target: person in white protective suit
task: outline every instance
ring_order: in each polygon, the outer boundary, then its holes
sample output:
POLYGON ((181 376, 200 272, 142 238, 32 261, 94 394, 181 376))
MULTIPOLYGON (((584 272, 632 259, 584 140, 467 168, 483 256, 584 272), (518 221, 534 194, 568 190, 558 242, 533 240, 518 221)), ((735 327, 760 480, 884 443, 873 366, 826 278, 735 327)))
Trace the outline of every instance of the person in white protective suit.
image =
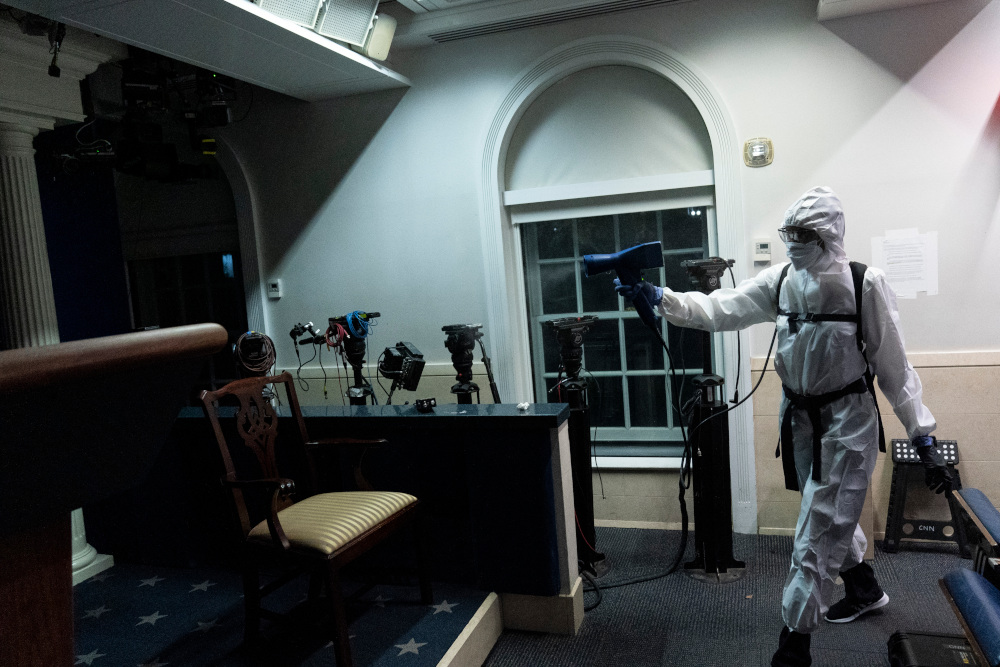
POLYGON ((791 264, 777 292, 785 264, 773 266, 733 288, 718 289, 710 293, 694 292, 679 293, 644 282, 632 286, 616 283, 616 290, 630 300, 640 292, 673 324, 708 331, 738 330, 757 323, 776 322, 777 347, 773 366, 784 386, 780 411, 783 428, 782 454, 787 486, 803 491, 790 568, 784 587, 782 614, 784 622, 772 667, 810 666, 809 640, 821 617, 831 622, 849 622, 889 601, 863 557, 868 543, 858 523, 878 452, 879 426, 874 397, 866 380, 866 360, 923 461, 927 485, 939 493, 951 488, 951 475, 930 436, 937 423, 922 402, 922 384, 906 357, 894 295, 881 269, 867 268, 863 281, 861 323, 865 352, 859 350, 853 278, 843 244, 845 225, 840 199, 827 187, 816 187, 805 193, 786 213, 781 233, 791 264), (827 609, 839 573, 844 580, 847 597, 827 609))

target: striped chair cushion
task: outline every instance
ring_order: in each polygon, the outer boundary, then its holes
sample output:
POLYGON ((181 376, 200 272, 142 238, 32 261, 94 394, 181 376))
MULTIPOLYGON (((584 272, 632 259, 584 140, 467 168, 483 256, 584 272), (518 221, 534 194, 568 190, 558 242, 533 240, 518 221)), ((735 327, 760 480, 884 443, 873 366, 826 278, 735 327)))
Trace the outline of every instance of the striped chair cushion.
MULTIPOLYGON (((414 496, 399 492, 374 492, 359 491, 326 493, 307 498, 279 512, 279 521, 293 548, 311 549, 327 555, 332 553, 398 511, 417 501, 414 496)), ((266 522, 262 521, 249 532, 248 542, 270 543, 271 539, 266 522)))

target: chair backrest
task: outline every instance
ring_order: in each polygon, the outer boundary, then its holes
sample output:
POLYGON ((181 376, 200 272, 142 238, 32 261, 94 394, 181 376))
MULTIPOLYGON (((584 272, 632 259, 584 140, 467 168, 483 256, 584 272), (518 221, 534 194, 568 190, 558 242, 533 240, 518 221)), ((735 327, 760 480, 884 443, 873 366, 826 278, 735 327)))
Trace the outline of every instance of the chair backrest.
MULTIPOLYGON (((309 439, 296 395, 292 376, 287 371, 275 376, 249 377, 232 382, 215 391, 203 391, 201 397, 205 412, 212 426, 225 469, 225 480, 229 482, 244 481, 250 477, 234 461, 246 460, 246 453, 236 450, 241 445, 252 454, 259 467, 256 479, 276 479, 282 477, 278 463, 277 446, 279 433, 277 412, 269 399, 264 398, 264 391, 270 384, 275 387, 275 394, 279 396, 278 387, 283 385, 288 401, 288 406, 295 421, 294 435, 298 438, 297 446, 301 449, 309 439), (220 402, 229 397, 235 398, 239 403, 234 416, 235 432, 238 437, 227 436, 233 429, 224 430, 220 418, 220 402)), ((248 506, 243 487, 229 485, 245 537, 256 523, 251 516, 253 508, 248 506)), ((312 470, 307 465, 305 483, 300 491, 311 492, 316 486, 312 470)), ((293 504, 289 498, 284 504, 293 504)))

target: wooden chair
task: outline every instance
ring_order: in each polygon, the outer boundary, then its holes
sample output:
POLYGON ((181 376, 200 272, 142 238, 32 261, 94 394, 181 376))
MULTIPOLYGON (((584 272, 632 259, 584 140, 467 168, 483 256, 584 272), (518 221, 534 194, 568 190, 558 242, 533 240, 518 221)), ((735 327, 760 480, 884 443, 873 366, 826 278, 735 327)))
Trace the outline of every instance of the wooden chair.
POLYGON ((237 380, 213 392, 205 391, 200 395, 216 436, 225 468, 223 483, 230 491, 242 538, 242 565, 245 601, 245 642, 258 638, 260 617, 281 616, 261 605, 264 598, 307 569, 312 575, 309 602, 317 601, 320 585, 324 582, 333 617, 333 640, 338 667, 348 667, 352 664, 345 605, 341 588, 341 568, 405 525, 415 532, 421 597, 423 604, 432 604, 432 594, 420 534, 414 521, 418 515, 418 499, 406 493, 386 491, 352 491, 316 493, 316 472, 313 454, 320 447, 359 440, 338 439, 314 442, 308 436, 290 373, 237 380), (284 447, 291 439, 308 463, 305 478, 299 484, 279 473, 279 429, 284 447), (266 385, 284 386, 294 423, 279 426, 276 411, 262 395, 266 385), (231 396, 239 401, 234 423, 237 434, 226 438, 219 417, 219 401, 231 396), (260 566, 276 559, 299 570, 261 586, 260 566), (252 476, 237 474, 244 460, 254 463, 252 476), (237 451, 240 443, 252 452, 237 451))

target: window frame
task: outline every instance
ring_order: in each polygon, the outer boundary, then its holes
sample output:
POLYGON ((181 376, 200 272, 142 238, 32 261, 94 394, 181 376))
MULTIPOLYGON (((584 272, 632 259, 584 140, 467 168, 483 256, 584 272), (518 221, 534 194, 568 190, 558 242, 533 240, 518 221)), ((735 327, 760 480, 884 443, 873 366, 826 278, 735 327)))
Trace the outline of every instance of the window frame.
MULTIPOLYGON (((539 268, 544 263, 567 263, 567 258, 538 260, 537 245, 529 242, 534 223, 573 220, 573 263, 580 267, 581 258, 576 220, 588 217, 700 207, 706 211, 705 237, 700 248, 669 249, 664 251, 665 258, 707 250, 709 256, 717 256, 719 247, 714 188, 709 185, 690 187, 693 179, 706 180, 703 172, 690 177, 672 175, 666 178, 648 179, 657 189, 644 192, 615 193, 616 184, 593 184, 592 192, 605 191, 606 196, 545 200, 538 194, 544 189, 555 195, 571 190, 563 187, 533 189, 527 197, 519 196, 517 191, 507 191, 505 199, 523 203, 509 207, 511 219, 517 228, 522 263, 531 364, 531 376, 536 402, 548 402, 546 379, 557 375, 545 371, 544 336, 552 334, 544 328, 543 322, 560 317, 584 314, 578 313, 540 314, 541 292, 539 268)), ((598 457, 609 461, 629 459, 639 467, 659 467, 656 460, 662 460, 665 467, 678 456, 682 438, 681 427, 674 423, 673 410, 668 410, 668 426, 630 426, 628 377, 663 375, 667 400, 672 401, 672 376, 668 366, 661 370, 629 370, 625 358, 624 320, 639 318, 634 311, 626 311, 620 299, 617 311, 587 312, 605 320, 613 318, 617 321, 621 368, 613 371, 585 371, 585 377, 621 377, 625 425, 621 427, 596 426, 592 435, 598 457)), ((722 339, 715 334, 712 338, 714 366, 721 367, 718 350, 722 339)), ((677 376, 693 376, 705 372, 702 368, 676 369, 677 376)), ((582 306, 580 271, 576 271, 575 286, 577 304, 582 306)), ((620 246, 620 226, 615 219, 615 243, 620 246)), ((659 284, 663 284, 665 277, 662 267, 658 272, 659 284)), ((658 217, 658 233, 662 234, 662 221, 658 217)), ((575 188, 575 194, 588 191, 575 188)), ((588 395, 591 406, 595 397, 588 395)), ((639 179, 629 179, 630 186, 639 179)))

